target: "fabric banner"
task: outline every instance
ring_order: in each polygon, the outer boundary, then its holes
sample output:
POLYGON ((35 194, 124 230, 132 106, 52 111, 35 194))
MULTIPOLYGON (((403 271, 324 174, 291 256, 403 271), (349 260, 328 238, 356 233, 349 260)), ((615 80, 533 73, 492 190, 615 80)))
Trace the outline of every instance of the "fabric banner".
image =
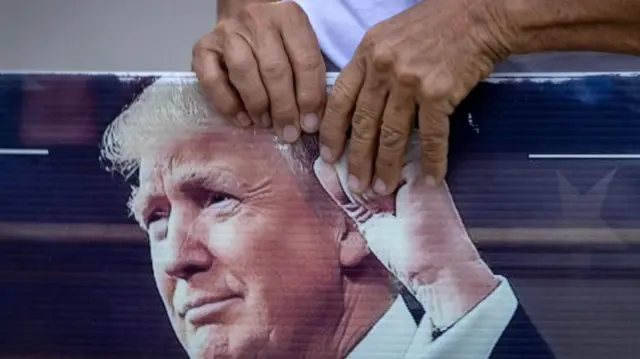
MULTIPOLYGON (((307 135, 293 145, 280 143, 269 128, 233 128, 210 106, 191 73, 0 73, 0 289, 0 359, 287 357, 352 358, 638 358, 640 329, 640 94, 640 73, 499 74, 480 83, 451 116, 449 171, 444 186, 431 186, 421 178, 418 136, 409 142, 400 186, 391 196, 359 195, 347 190, 347 160, 332 164, 321 162, 317 135, 307 135)), ((329 90, 336 74, 327 76, 329 90)))

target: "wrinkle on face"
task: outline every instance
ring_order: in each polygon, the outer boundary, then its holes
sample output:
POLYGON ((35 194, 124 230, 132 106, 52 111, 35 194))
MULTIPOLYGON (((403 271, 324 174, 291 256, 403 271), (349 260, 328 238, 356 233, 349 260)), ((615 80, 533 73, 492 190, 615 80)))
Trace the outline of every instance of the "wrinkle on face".
POLYGON ((197 240, 203 248, 216 257, 215 267, 189 281, 169 277, 163 270, 163 263, 177 250, 183 253, 192 249, 185 247, 186 243, 175 243, 174 247, 165 241, 151 243, 156 281, 174 328, 181 341, 192 353, 208 349, 198 347, 210 342, 217 350, 248 350, 252 353, 276 353, 304 343, 321 327, 325 336, 342 311, 332 305, 342 296, 338 247, 334 228, 325 220, 317 217, 301 183, 272 142, 254 140, 249 147, 225 146, 224 141, 216 142, 204 135, 175 143, 168 143, 165 149, 142 161, 140 171, 140 187, 133 197, 132 204, 138 219, 142 219, 149 210, 162 201, 169 203, 174 216, 188 216, 166 225, 184 225, 180 240, 197 240), (206 333, 189 329, 175 313, 174 296, 215 287, 216 280, 232 276, 244 285, 243 315, 206 333), (237 203, 222 201, 220 205, 200 206, 192 195, 203 189, 227 193, 237 199, 237 203))

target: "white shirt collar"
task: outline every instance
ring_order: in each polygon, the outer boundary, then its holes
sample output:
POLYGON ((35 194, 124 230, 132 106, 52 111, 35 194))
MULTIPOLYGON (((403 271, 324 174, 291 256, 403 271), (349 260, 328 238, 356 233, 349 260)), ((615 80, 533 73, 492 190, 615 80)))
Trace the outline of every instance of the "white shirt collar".
POLYGON ((508 281, 503 276, 496 276, 500 283, 489 295, 461 319, 451 328, 435 340, 431 340, 431 326, 426 323, 424 319, 416 333, 413 341, 403 357, 407 359, 426 359, 445 358, 468 359, 488 359, 498 341, 509 324, 518 306, 518 301, 508 281))
POLYGON ((346 359, 394 359, 403 358, 413 339, 417 326, 406 305, 402 297, 400 295, 383 316, 378 320, 367 334, 348 355, 346 359))
POLYGON ((347 357, 347 359, 424 359, 445 358, 484 359, 489 358, 494 347, 509 323, 518 306, 518 302, 508 281, 504 277, 498 276, 499 284, 493 292, 437 339, 432 341, 432 327, 429 320, 425 317, 418 328, 403 299, 400 295, 388 310, 347 357))

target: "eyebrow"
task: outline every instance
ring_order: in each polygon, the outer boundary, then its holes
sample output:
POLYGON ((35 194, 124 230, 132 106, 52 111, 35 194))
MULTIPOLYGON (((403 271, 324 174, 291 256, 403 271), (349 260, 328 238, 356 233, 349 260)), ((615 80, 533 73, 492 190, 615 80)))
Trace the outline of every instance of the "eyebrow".
POLYGON ((203 186, 224 189, 228 191, 236 191, 248 188, 248 183, 235 173, 238 173, 228 166, 203 165, 193 164, 191 165, 179 165, 172 169, 169 176, 170 183, 178 184, 179 191, 186 192, 187 190, 203 186))
POLYGON ((143 223, 143 219, 144 211, 148 208, 150 208, 152 203, 161 199, 163 195, 158 191, 139 188, 133 194, 128 202, 129 210, 131 214, 142 227, 143 223))
MULTIPOLYGON (((209 167, 194 165, 179 165, 172 169, 168 177, 171 184, 178 184, 179 192, 187 192, 196 188, 207 187, 234 192, 249 189, 249 184, 234 173, 234 170, 226 166, 213 166, 209 167)), ((154 189, 149 189, 148 186, 140 186, 133 194, 129 203, 129 207, 135 218, 141 223, 141 216, 147 208, 151 207, 153 203, 166 197, 162 192, 154 189)))

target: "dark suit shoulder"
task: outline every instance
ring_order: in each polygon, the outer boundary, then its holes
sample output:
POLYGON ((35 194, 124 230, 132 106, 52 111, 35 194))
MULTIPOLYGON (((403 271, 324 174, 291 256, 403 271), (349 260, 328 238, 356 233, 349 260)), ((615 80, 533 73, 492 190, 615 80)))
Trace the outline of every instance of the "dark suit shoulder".
POLYGON ((496 344, 492 353, 489 359, 555 359, 555 356, 547 343, 535 327, 521 305, 518 306, 509 324, 496 344))

